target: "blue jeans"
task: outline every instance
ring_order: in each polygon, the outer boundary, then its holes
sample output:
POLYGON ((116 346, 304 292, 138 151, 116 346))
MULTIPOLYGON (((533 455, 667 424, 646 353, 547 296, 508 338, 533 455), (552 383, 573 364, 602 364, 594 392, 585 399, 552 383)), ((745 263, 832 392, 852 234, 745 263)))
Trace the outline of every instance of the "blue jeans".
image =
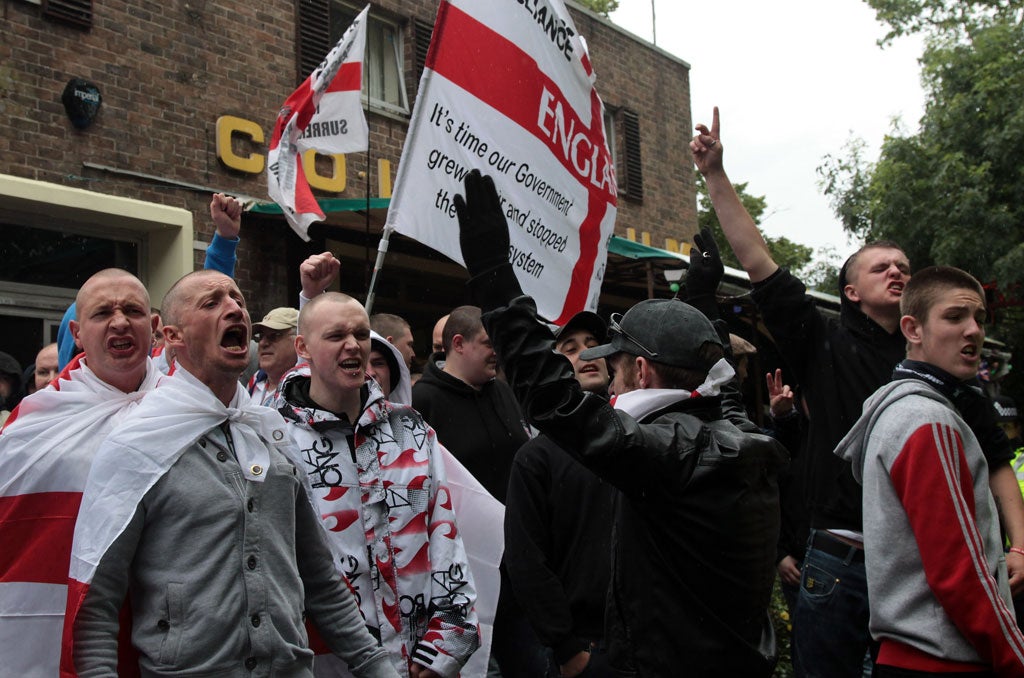
POLYGON ((843 559, 810 547, 809 543, 802 570, 800 589, 793 618, 793 654, 795 671, 798 678, 861 678, 865 669, 864 660, 871 643, 869 628, 869 611, 865 567, 863 560, 843 559))

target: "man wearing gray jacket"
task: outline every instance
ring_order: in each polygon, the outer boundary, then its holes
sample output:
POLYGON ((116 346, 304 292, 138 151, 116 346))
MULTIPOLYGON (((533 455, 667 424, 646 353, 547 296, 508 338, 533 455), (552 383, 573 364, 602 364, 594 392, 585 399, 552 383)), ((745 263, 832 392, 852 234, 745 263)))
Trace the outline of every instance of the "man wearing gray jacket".
POLYGON ((253 404, 237 380, 248 361, 250 319, 240 292, 230 277, 204 270, 187 275, 171 288, 163 303, 166 343, 177 355, 177 372, 163 380, 102 444, 90 472, 75 533, 70 572, 68 618, 73 625, 73 657, 65 657, 64 669, 86 676, 118 676, 118 615, 127 594, 133 618, 132 639, 142 676, 312 676, 312 657, 304 624, 306 611, 331 650, 347 662, 356 676, 398 678, 385 652, 366 631, 353 594, 336 571, 297 471, 284 452, 290 442, 277 412, 253 404))
POLYGON ((891 381, 866 401, 863 414, 835 451, 851 463, 854 476, 863 486, 865 557, 872 637, 880 643, 874 678, 911 678, 917 676, 1024 676, 1024 638, 1015 623, 995 501, 989 485, 989 467, 975 431, 984 431, 994 412, 957 409, 961 390, 974 388, 984 337, 985 305, 983 287, 966 272, 953 268, 936 266, 917 272, 905 287, 901 300, 900 328, 908 343, 907 358, 898 365, 891 381))

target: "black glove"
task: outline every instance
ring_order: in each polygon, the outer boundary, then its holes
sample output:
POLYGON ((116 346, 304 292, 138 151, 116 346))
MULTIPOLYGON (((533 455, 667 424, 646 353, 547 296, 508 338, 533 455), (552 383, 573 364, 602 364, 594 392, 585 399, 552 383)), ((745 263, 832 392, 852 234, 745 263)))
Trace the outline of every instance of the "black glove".
POLYGON ((717 245, 709 229, 705 228, 693 237, 695 247, 691 250, 690 263, 685 280, 686 294, 686 302, 702 311, 709 319, 714 320, 719 317, 715 295, 719 285, 724 276, 724 268, 717 245))
POLYGON ((507 224, 493 180, 488 176, 484 176, 477 170, 473 170, 465 177, 465 198, 458 194, 453 197, 460 228, 460 248, 468 272, 475 277, 508 262, 509 252, 509 236, 507 224))
POLYGON ((709 229, 705 228, 694 236, 694 248, 691 252, 689 266, 685 281, 688 298, 704 295, 714 295, 724 275, 724 266, 722 262, 717 244, 709 229))

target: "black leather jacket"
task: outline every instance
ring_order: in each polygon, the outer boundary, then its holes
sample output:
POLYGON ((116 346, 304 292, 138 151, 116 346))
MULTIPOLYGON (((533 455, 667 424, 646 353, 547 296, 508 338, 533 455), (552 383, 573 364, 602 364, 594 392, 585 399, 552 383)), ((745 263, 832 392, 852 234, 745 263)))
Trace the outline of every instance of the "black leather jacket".
MULTIPOLYGON (((568 359, 553 351, 553 334, 538 321, 533 300, 522 296, 484 315, 484 324, 528 421, 622 492, 614 518, 612 580, 608 601, 606 637, 613 664, 629 676, 770 676, 774 665, 774 636, 767 613, 773 580, 779 517, 776 471, 786 455, 776 441, 753 432, 757 429, 735 408, 726 419, 720 397, 686 399, 638 420, 580 389, 568 359)), ((485 309, 495 299, 493 279, 474 279, 469 285, 485 309)))

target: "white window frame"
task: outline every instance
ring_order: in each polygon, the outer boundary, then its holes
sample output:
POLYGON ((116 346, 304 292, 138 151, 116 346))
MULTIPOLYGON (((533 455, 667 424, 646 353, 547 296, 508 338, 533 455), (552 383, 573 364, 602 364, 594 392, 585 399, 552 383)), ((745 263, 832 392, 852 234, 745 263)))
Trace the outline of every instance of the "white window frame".
MULTIPOLYGON (((406 117, 410 114, 408 94, 405 84, 404 32, 399 22, 375 15, 371 9, 367 29, 367 41, 364 61, 362 91, 361 99, 365 107, 368 103, 370 109, 406 117), (372 82, 381 92, 388 76, 381 58, 375 58, 374 47, 380 48, 380 55, 390 47, 386 44, 381 44, 389 38, 394 54, 394 72, 397 100, 393 102, 370 95, 372 82), (375 40, 376 31, 381 31, 381 40, 375 40)), ((332 0, 332 8, 341 10, 355 17, 361 10, 339 0, 332 0)), ((341 36, 332 36, 335 43, 341 36)))

